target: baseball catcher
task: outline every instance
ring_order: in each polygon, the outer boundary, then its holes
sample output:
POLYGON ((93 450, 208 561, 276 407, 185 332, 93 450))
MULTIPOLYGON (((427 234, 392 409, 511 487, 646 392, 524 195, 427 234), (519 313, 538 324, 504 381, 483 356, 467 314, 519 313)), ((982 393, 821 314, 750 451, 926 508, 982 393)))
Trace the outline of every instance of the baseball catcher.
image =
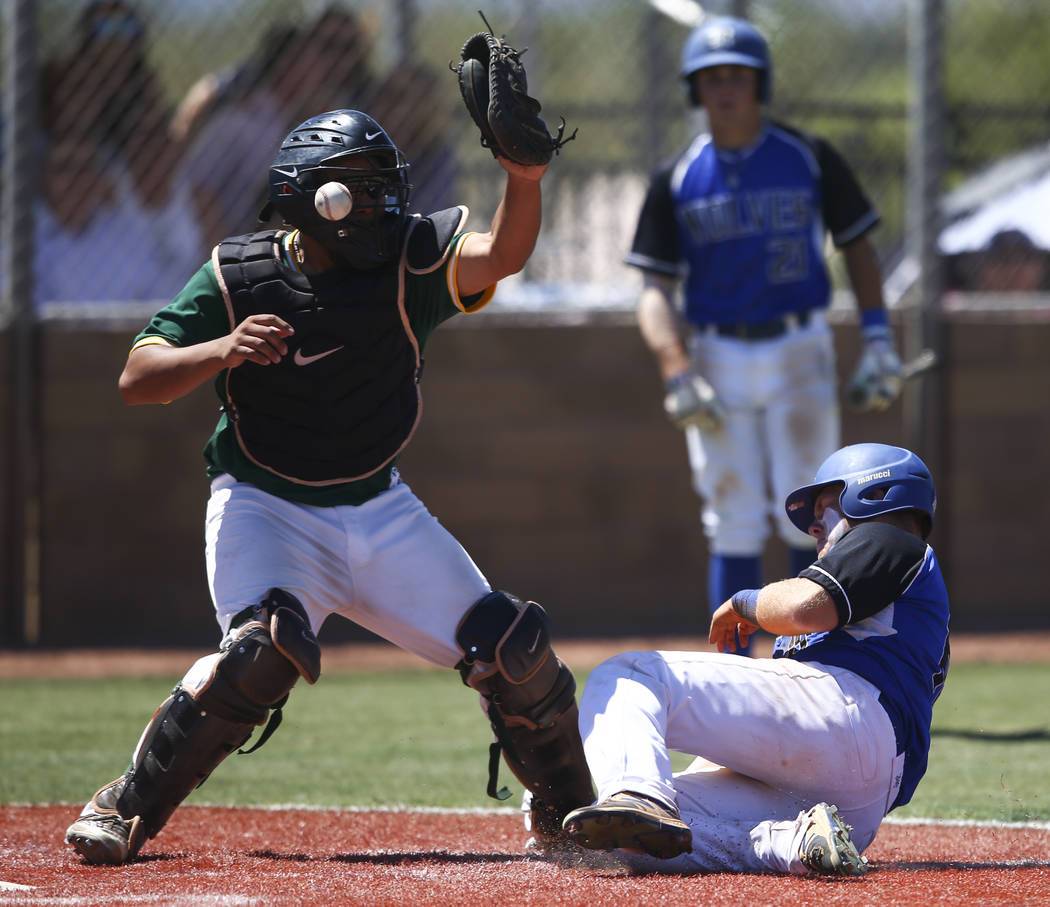
POLYGON ((495 155, 523 165, 546 165, 562 146, 576 137, 576 131, 564 139, 565 122, 563 118, 556 134, 552 136, 540 115, 541 103, 528 95, 527 78, 521 58, 525 51, 518 51, 502 38, 497 38, 482 14, 488 31, 475 34, 462 47, 460 64, 450 64, 450 69, 458 74, 459 86, 465 104, 480 133, 481 144, 495 155))
POLYGON ((433 329, 452 316, 480 311, 492 297, 497 281, 523 268, 537 239, 542 207, 540 182, 547 165, 515 161, 500 144, 497 160, 507 179, 497 214, 488 232, 466 231, 467 210, 462 205, 425 215, 410 211, 409 162, 381 125, 365 112, 341 108, 309 118, 286 136, 269 170, 270 195, 260 220, 278 216, 281 224, 223 240, 173 301, 154 316, 134 342, 118 386, 128 404, 164 403, 211 383, 221 402, 219 419, 204 450, 211 490, 206 517, 207 577, 222 641, 217 652, 197 660, 147 724, 125 772, 95 793, 66 832, 66 841, 90 864, 120 864, 134 859, 144 843, 158 834, 183 800, 261 727, 255 750, 270 736, 299 677, 313 684, 321 673, 320 625, 335 613, 436 664, 454 670, 482 697, 497 739, 490 754, 491 790, 500 753, 531 795, 532 832, 543 843, 560 836, 563 817, 593 797, 578 726, 573 674, 554 654, 546 612, 538 605, 495 590, 457 540, 435 520, 399 474, 398 461, 421 419, 422 352, 433 329))

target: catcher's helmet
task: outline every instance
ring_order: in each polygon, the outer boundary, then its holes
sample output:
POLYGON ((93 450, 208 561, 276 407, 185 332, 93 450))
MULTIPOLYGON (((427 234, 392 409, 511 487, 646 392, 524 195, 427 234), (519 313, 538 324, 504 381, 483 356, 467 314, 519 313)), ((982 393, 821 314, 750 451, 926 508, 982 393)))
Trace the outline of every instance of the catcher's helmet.
POLYGON ((864 519, 895 511, 916 509, 924 516, 924 536, 930 533, 936 504, 936 492, 931 474, 921 459, 907 449, 878 443, 860 443, 841 448, 826 459, 817 472, 813 483, 799 488, 788 495, 785 505, 789 518, 802 532, 807 532, 814 519, 814 502, 821 489, 833 483, 844 483, 839 498, 841 514, 852 519, 864 519), (881 490, 880 496, 872 493, 881 490))
POLYGON ((269 200, 260 213, 260 220, 267 221, 275 210, 286 222, 317 240, 336 258, 353 267, 367 269, 392 261, 399 253, 399 238, 406 218, 411 188, 408 178, 408 163, 383 128, 371 117, 357 110, 340 109, 307 119, 286 137, 269 171, 269 200), (352 210, 340 220, 328 220, 315 207, 315 192, 320 186, 332 181, 341 183, 351 192, 352 210))
POLYGON ((680 75, 686 81, 693 104, 700 104, 692 88, 692 77, 697 71, 720 65, 741 65, 758 70, 758 101, 766 104, 771 98, 772 63, 767 42, 759 30, 746 20, 732 17, 711 17, 693 30, 684 44, 681 56, 680 75))

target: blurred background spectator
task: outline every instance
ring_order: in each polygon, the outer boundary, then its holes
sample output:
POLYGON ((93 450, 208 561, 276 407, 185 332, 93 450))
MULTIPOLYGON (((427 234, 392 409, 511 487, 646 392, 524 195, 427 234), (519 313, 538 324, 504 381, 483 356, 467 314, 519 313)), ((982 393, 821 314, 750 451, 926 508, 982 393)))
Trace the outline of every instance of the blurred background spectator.
POLYGON ((56 136, 48 143, 42 185, 43 193, 36 209, 34 263, 37 301, 44 302, 82 302, 165 298, 171 295, 186 278, 171 272, 171 258, 156 241, 154 222, 143 206, 132 203, 101 142, 89 134, 56 136))
POLYGON ((297 32, 294 26, 282 22, 271 25, 263 34, 254 50, 248 57, 201 76, 193 83, 176 107, 171 124, 171 133, 174 141, 184 143, 194 139, 215 111, 224 105, 235 103, 249 96, 252 90, 259 82, 267 80, 297 32))
MULTIPOLYGON (((51 0, 38 6, 35 62, 40 61, 41 164, 53 137, 91 133, 116 194, 112 205, 138 211, 162 254, 154 293, 167 298, 190 260, 200 260, 221 236, 255 229, 264 184, 252 178, 252 155, 263 168, 290 127, 323 108, 361 107, 376 116, 407 154, 418 190, 413 207, 424 214, 458 201, 469 205, 477 223, 491 216, 492 189, 483 177, 457 188, 459 168, 485 154, 470 134, 448 66, 466 35, 480 26, 476 11, 448 0, 384 3, 379 0, 287 0, 283 5, 237 0, 216 4, 182 0, 51 0)), ((494 9, 493 26, 529 47, 549 124, 565 113, 581 136, 551 175, 557 182, 536 254, 519 280, 506 282, 497 306, 559 309, 567 298, 578 308, 630 308, 637 293, 630 274, 608 267, 631 241, 622 212, 639 204, 652 163, 681 145, 678 102, 653 103, 677 82, 676 63, 661 53, 691 27, 685 19, 659 4, 593 4, 580 40, 604 49, 601 67, 563 51, 560 25, 573 15, 552 0, 517 0, 494 9), (644 46, 645 79, 632 78, 622 65, 644 46)), ((801 0, 806 19, 778 19, 775 0, 751 0, 751 12, 765 23, 782 59, 775 113, 828 133, 856 162, 885 215, 877 252, 885 263, 911 256, 907 227, 914 193, 907 184, 907 21, 904 0, 863 0, 868 13, 879 7, 877 30, 860 9, 826 0, 801 0), (892 72, 893 95, 884 97, 879 72, 892 72)), ((1046 204, 1025 181, 1049 172, 1045 117, 1037 111, 1045 88, 1030 76, 1043 52, 1038 25, 1050 19, 1001 0, 951 10, 952 28, 938 35, 948 59, 968 62, 948 69, 947 153, 939 180, 989 209, 1013 204, 1012 186, 1036 213, 1046 204), (1009 180, 975 182, 982 172, 1020 154, 1009 180), (1006 71, 983 37, 990 21, 1000 47, 1011 47, 1006 71)), ((968 237, 943 248, 951 290, 977 290, 977 275, 989 235, 1004 226, 1022 226, 1038 248, 1050 249, 1050 240, 1028 221, 968 226, 968 237)), ((851 306, 841 269, 835 272, 837 312, 851 306)), ((703 6, 712 16, 742 6, 729 0, 713 0, 703 6)))
POLYGON ((43 193, 37 216, 37 301, 141 299, 168 298, 181 287, 187 273, 204 252, 196 215, 177 173, 182 148, 170 138, 171 107, 165 102, 156 71, 149 63, 146 22, 125 0, 98 0, 87 5, 77 21, 72 49, 44 61, 40 77, 40 142, 44 164, 43 193))
POLYGON ((413 211, 426 215, 458 203, 457 184, 460 168, 455 148, 450 140, 449 125, 460 112, 461 103, 454 79, 426 65, 407 62, 394 66, 382 82, 369 113, 384 127, 395 143, 405 154, 410 165, 409 178, 413 185, 411 205, 413 211))
POLYGON ((991 239, 981 256, 973 289, 979 292, 1039 292, 1049 290, 1047 253, 1037 247, 1024 231, 1016 229, 999 231, 991 239))
POLYGON ((179 106, 174 135, 188 137, 191 143, 179 172, 189 183, 202 233, 209 247, 224 237, 258 229, 258 213, 267 196, 266 174, 284 136, 298 123, 321 111, 343 107, 368 109, 373 89, 370 55, 371 36, 353 11, 333 7, 324 9, 304 27, 283 26, 272 29, 263 38, 252 56, 234 69, 221 70, 196 83, 179 106))

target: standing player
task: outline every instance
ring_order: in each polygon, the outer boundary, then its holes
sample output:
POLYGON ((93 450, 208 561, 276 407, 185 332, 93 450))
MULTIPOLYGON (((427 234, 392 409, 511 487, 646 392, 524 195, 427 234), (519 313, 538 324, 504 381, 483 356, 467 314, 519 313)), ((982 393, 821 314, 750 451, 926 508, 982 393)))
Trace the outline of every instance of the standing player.
MULTIPOLYGON (((712 18, 693 31, 682 48, 681 71, 691 103, 705 108, 710 130, 653 175, 627 262, 645 272, 638 313, 642 335, 654 354, 666 385, 665 408, 670 419, 685 432, 694 486, 702 501, 702 523, 710 548, 708 591, 712 611, 737 589, 760 584, 761 558, 775 501, 806 480, 840 442, 833 338, 824 313, 830 302, 830 283, 823 255, 826 230, 842 252, 860 311, 865 350, 855 378, 875 408, 888 406, 899 393, 899 364, 883 304, 879 266, 867 235, 880 219, 842 158, 824 141, 764 118, 761 105, 771 98, 772 66, 765 38, 749 23, 736 18, 712 18), (684 326, 674 303, 679 278, 684 274, 684 326)), ((775 527, 790 549, 790 576, 808 562, 808 552, 798 547, 790 522, 780 513, 775 527)))
MULTIPOLYGON (((927 766, 933 704, 942 689, 948 667, 948 597, 937 560, 925 539, 932 527, 936 493, 928 468, 909 450, 866 442, 841 448, 822 464, 813 482, 787 495, 786 513, 792 523, 815 538, 819 558, 796 577, 737 593, 714 613, 708 637, 720 652, 631 652, 612 658, 592 672, 581 700, 581 731, 598 792, 598 803, 569 813, 564 826, 576 843, 592 849, 631 849, 662 860, 670 870, 862 874, 867 866, 860 854, 872 841, 886 812, 909 801, 927 766), (741 659, 727 653, 759 628, 778 635, 773 659, 741 659), (668 749, 699 757, 685 772, 672 777, 668 749)), ((654 868, 652 859, 631 859, 641 868, 654 868)))
POLYGON ((327 617, 337 613, 437 665, 458 669, 464 681, 480 693, 507 763, 532 796, 532 828, 537 835, 557 836, 565 813, 593 798, 579 734, 573 675, 551 650, 548 618, 540 606, 493 589, 472 560, 400 478, 396 462, 419 422, 423 345, 437 325, 459 312, 476 312, 491 299, 496 281, 523 268, 538 235, 544 166, 523 166, 499 157, 507 181, 489 233, 464 232, 465 207, 409 217, 408 164, 376 120, 356 110, 336 110, 307 120, 286 137, 270 170, 270 210, 282 215, 285 227, 224 240, 171 304, 159 312, 135 341, 119 383, 128 404, 167 402, 213 380, 223 411, 204 452, 211 484, 205 531, 207 574, 222 639, 219 651, 196 662, 147 724, 127 770, 95 794, 67 832, 67 841, 91 863, 123 864, 158 833, 184 798, 259 727, 266 726, 254 748, 266 742, 298 677, 314 684, 320 673, 319 629, 327 617))

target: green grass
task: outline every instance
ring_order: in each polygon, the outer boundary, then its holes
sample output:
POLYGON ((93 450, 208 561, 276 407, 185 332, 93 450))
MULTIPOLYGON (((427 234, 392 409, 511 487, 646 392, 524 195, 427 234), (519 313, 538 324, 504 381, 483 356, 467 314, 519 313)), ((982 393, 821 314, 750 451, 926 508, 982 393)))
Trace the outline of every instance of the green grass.
POLYGON ((1050 678, 1050 663, 1017 664, 956 664, 951 667, 945 689, 934 709, 933 736, 928 770, 911 803, 894 813, 898 817, 930 816, 964 819, 993 819, 1007 821, 1050 821, 1050 678))
MULTIPOLYGON (((224 804, 409 805, 470 808, 498 805, 485 795, 489 729, 474 693, 461 685, 456 674, 444 670, 377 674, 328 674, 312 689, 301 683, 292 695, 281 728, 258 753, 229 758, 187 802, 224 804)), ((1041 664, 995 665, 962 664, 953 666, 945 691, 936 708, 930 768, 912 803, 894 815, 1018 821, 1050 821, 1050 725, 1045 704, 1050 700, 1050 667, 1041 664)), ((30 680, 0 681, 0 803, 79 803, 125 768, 141 730, 169 689, 164 679, 30 680)), ((519 803, 520 787, 503 767, 500 780, 515 792, 507 806, 519 803)))
MULTIPOLYGON (((187 802, 230 804, 299 803, 317 805, 364 805, 401 804, 443 806, 489 805, 485 793, 489 728, 475 695, 450 670, 359 675, 325 674, 314 688, 300 682, 291 696, 281 727, 258 752, 230 757, 187 802)), ((156 678, 137 679, 4 681, 0 690, 0 802, 79 802, 126 767, 141 731, 171 687, 156 678)))

